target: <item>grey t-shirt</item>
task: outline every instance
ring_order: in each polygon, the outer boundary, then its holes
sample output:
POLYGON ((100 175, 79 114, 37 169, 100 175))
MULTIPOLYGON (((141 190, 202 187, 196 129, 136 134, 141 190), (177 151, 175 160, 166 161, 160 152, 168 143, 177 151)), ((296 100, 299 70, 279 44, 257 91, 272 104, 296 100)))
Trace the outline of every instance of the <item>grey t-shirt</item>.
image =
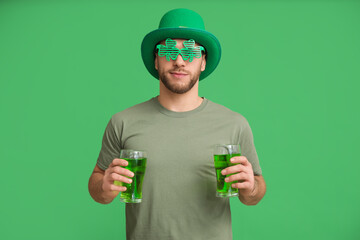
POLYGON ((114 114, 106 127, 102 142, 102 147, 96 164, 105 171, 114 158, 119 158, 120 149, 146 150, 148 157, 143 186, 142 202, 138 204, 126 204, 126 232, 128 240, 166 240, 183 240, 220 239, 227 240, 232 239, 232 232, 229 199, 216 197, 216 179, 213 158, 213 145, 218 144, 240 144, 241 152, 251 162, 255 175, 262 174, 254 144, 252 132, 247 121, 243 116, 205 98, 200 106, 193 110, 185 112, 173 112, 163 107, 158 101, 157 96, 149 100, 114 114))

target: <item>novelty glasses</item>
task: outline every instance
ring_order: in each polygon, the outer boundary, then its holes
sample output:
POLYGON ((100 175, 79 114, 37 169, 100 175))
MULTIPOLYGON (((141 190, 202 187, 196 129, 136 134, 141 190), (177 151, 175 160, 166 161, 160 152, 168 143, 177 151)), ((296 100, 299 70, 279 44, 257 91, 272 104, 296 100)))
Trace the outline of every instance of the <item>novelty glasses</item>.
POLYGON ((175 47, 177 43, 176 41, 169 38, 167 38, 165 42, 166 45, 158 44, 155 49, 158 49, 158 57, 162 57, 166 56, 166 60, 170 62, 170 57, 172 60, 176 60, 179 54, 181 55, 184 61, 188 60, 189 58, 189 62, 192 62, 193 58, 200 58, 202 55, 202 51, 206 52, 205 51, 205 47, 199 46, 195 47, 195 41, 192 39, 183 42, 184 47, 186 48, 179 49, 175 47))

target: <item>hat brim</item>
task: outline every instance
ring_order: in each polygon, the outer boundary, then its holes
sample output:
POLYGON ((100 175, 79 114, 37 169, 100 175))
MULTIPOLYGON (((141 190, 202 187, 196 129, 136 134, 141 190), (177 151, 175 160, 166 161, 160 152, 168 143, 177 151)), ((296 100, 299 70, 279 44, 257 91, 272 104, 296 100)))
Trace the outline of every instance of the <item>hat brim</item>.
POLYGON ((197 43, 203 46, 206 50, 207 58, 205 70, 200 74, 199 80, 203 79, 213 72, 219 63, 221 56, 221 47, 219 42, 217 38, 212 34, 206 31, 198 29, 190 28, 160 28, 149 33, 145 36, 142 42, 141 47, 141 53, 143 61, 149 73, 157 79, 159 79, 158 71, 155 69, 154 60, 154 50, 155 46, 158 42, 163 40, 167 38, 172 38, 193 39, 197 43))

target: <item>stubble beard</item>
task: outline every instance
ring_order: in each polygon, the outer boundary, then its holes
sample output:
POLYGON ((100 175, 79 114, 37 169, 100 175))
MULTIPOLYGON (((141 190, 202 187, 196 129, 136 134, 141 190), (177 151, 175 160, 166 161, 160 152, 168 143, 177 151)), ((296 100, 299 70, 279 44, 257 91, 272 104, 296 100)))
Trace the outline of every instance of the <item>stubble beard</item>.
MULTIPOLYGON (((188 81, 185 85, 179 84, 172 84, 170 79, 167 76, 165 72, 161 72, 159 73, 159 77, 161 81, 167 89, 174 93, 179 94, 183 94, 187 92, 193 88, 193 87, 199 79, 200 73, 201 75, 201 71, 199 68, 199 71, 195 72, 194 75, 192 75, 188 72, 186 72, 188 74, 187 77, 190 76, 190 81, 188 81)), ((171 71, 175 71, 184 72, 186 71, 184 71, 180 69, 174 69, 170 71, 168 73, 170 74, 171 71)))

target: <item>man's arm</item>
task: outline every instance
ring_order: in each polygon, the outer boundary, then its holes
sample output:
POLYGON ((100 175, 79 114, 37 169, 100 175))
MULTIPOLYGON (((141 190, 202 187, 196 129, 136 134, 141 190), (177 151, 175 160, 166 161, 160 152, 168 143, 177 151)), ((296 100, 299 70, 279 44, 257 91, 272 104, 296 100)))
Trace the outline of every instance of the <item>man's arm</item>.
POLYGON ((266 185, 263 176, 254 176, 254 187, 252 191, 250 192, 244 191, 240 189, 239 190, 239 199, 243 204, 248 205, 255 205, 264 197, 266 190, 266 185))
POLYGON ((105 171, 100 168, 96 165, 89 179, 88 186, 89 192, 91 196, 95 201, 100 203, 105 204, 111 203, 116 196, 122 191, 126 191, 126 187, 122 186, 118 186, 114 184, 114 180, 127 183, 131 183, 133 179, 129 179, 135 175, 127 169, 126 169, 121 166, 127 166, 128 162, 123 159, 114 159, 107 169, 105 171))

